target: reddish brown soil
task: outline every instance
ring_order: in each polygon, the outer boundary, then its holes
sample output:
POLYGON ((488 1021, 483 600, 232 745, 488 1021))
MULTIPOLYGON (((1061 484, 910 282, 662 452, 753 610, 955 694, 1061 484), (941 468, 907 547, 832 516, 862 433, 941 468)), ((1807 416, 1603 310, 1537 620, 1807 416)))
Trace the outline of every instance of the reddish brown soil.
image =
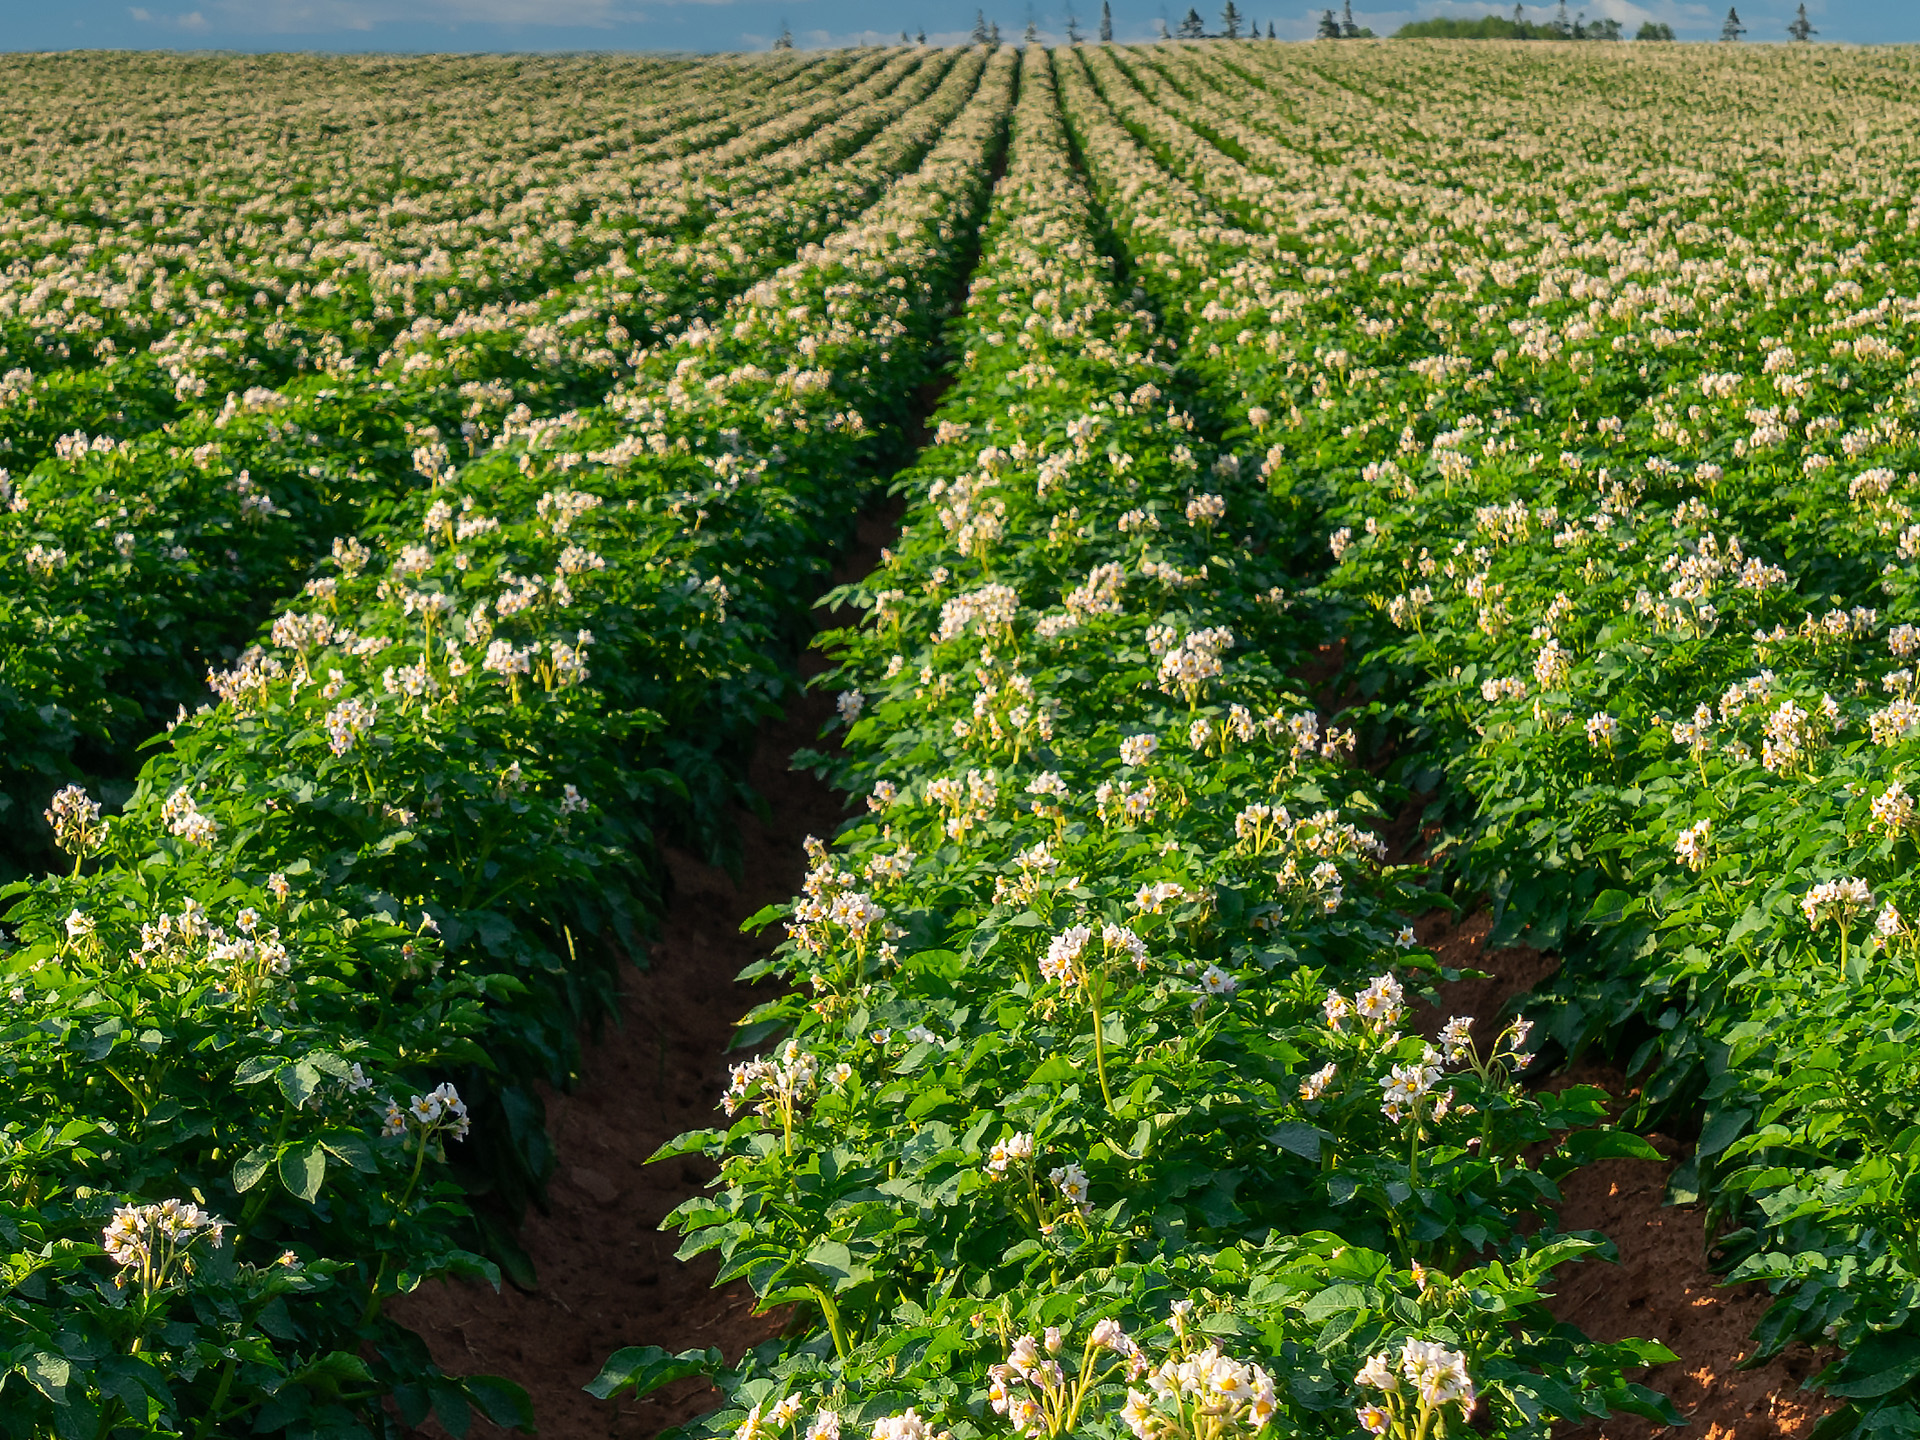
POLYGON ((1475 1037, 1489 1042, 1498 1029, 1496 1023, 1509 1001, 1548 979, 1558 968, 1558 959, 1527 947, 1514 947, 1488 952, 1484 945, 1491 928, 1491 917, 1483 910, 1459 918, 1438 909, 1415 920, 1416 937, 1446 968, 1485 972, 1489 978, 1463 980, 1442 986, 1438 1005, 1415 1007, 1415 1024, 1430 1036, 1452 1015, 1475 1016, 1475 1037))
POLYGON ((831 832, 840 808, 826 785, 786 769, 791 751, 812 741, 832 702, 811 695, 762 735, 751 778, 772 809, 771 824, 742 815, 745 861, 741 883, 676 851, 668 854, 675 892, 646 969, 626 972, 619 1027, 589 1053, 576 1091, 548 1097, 548 1123, 559 1159, 547 1213, 530 1212, 519 1235, 540 1280, 534 1292, 441 1281, 392 1306, 394 1315, 426 1338, 437 1363, 451 1372, 503 1374, 528 1388, 542 1435, 567 1439, 651 1436, 712 1406, 712 1387, 689 1381, 641 1402, 602 1402, 582 1390, 613 1352, 627 1345, 657 1345, 672 1351, 719 1345, 730 1360, 779 1331, 780 1317, 754 1315, 751 1291, 740 1282, 714 1292, 714 1258, 674 1259, 680 1237, 657 1228, 668 1212, 704 1187, 714 1168, 699 1157, 646 1164, 658 1147, 684 1131, 725 1123, 717 1109, 730 1058, 724 1052, 736 1020, 762 998, 732 977, 771 947, 773 936, 742 936, 739 924, 759 907, 795 894, 803 873, 805 835, 831 832))
MULTIPOLYGON (((1764 1437, 1803 1437, 1835 1404, 1800 1387, 1823 1363, 1812 1351, 1798 1346, 1750 1371, 1735 1368, 1754 1350, 1751 1333, 1769 1304, 1763 1285, 1721 1286, 1706 1265, 1707 1240, 1698 1208, 1663 1204, 1668 1178, 1689 1147, 1657 1133, 1649 1137, 1666 1158, 1662 1162, 1619 1160, 1598 1162, 1567 1180, 1560 1218, 1562 1229, 1597 1229, 1615 1241, 1622 1259, 1618 1266, 1592 1262, 1563 1268, 1553 1312, 1595 1339, 1609 1341, 1634 1336, 1658 1340, 1682 1358, 1633 1378, 1669 1394, 1701 1440, 1760 1440, 1764 1437)), ((1565 1433, 1569 1440, 1642 1440, 1666 1428, 1639 1417, 1623 1416, 1565 1433)), ((1578 1076, 1589 1083, 1625 1084, 1625 1077, 1602 1073, 1578 1076)))
MULTIPOLYGON (((1660 1161, 1610 1160, 1589 1166, 1565 1180, 1558 1222, 1562 1230, 1598 1230, 1616 1243, 1620 1264, 1592 1261, 1562 1267, 1550 1307, 1557 1318, 1604 1342, 1634 1337, 1658 1340, 1682 1358, 1632 1378, 1668 1394, 1690 1422, 1692 1440, 1765 1440, 1803 1437, 1834 1404, 1800 1388, 1822 1363, 1814 1353, 1799 1346, 1750 1371, 1737 1368, 1754 1350, 1750 1334, 1768 1305, 1764 1286, 1721 1286, 1708 1265, 1709 1240, 1699 1208, 1664 1204, 1668 1179, 1689 1148, 1681 1142, 1656 1132, 1648 1137, 1664 1158, 1660 1161)), ((1416 934, 1448 967, 1485 971, 1490 978, 1443 986, 1439 1004, 1418 1009, 1416 1020, 1429 1035, 1451 1014, 1474 1014, 1486 1034, 1507 1003, 1554 974, 1557 958, 1525 947, 1487 951, 1490 918, 1482 911, 1459 920, 1437 910, 1416 922, 1416 934)), ((1644 1440, 1668 1430, 1652 1421, 1625 1415, 1560 1432, 1561 1440, 1644 1440)), ((1551 1083, 1599 1085, 1622 1102, 1635 1098, 1629 1077, 1603 1064, 1581 1063, 1551 1083)))
MULTIPOLYGON (((771 951, 779 930, 742 936, 740 923, 768 903, 787 900, 801 888, 807 835, 829 836, 844 815, 841 799, 822 782, 788 768, 794 750, 813 745, 834 704, 827 695, 812 692, 762 730, 748 777, 770 809, 767 821, 740 813, 744 863, 739 881, 682 853, 667 852, 673 895, 645 968, 625 971, 619 1025, 589 1050, 577 1090, 547 1097, 547 1121, 559 1159, 546 1213, 529 1212, 519 1236, 539 1276, 537 1291, 440 1281, 394 1303, 390 1312, 425 1338, 437 1363, 451 1373, 506 1375, 529 1390, 541 1435, 560 1440, 643 1440, 713 1407, 717 1393, 703 1381, 684 1381, 642 1401, 602 1402, 582 1390, 612 1353, 626 1346, 656 1345, 673 1352, 718 1345, 730 1361, 780 1330, 784 1315, 756 1315, 751 1291, 742 1282, 714 1291, 715 1259, 675 1260, 680 1236, 659 1231, 661 1219, 704 1187, 714 1168, 699 1157, 646 1164, 663 1143, 686 1131, 725 1123, 717 1105, 733 1058, 724 1052, 739 1018, 775 990, 736 983, 738 971, 771 951)), ((863 520, 859 548, 833 577, 837 584, 869 569, 897 527, 891 513, 863 520)), ((474 1436, 504 1434, 476 1418, 474 1436)), ((818 671, 818 657, 808 656, 802 671, 818 671)))

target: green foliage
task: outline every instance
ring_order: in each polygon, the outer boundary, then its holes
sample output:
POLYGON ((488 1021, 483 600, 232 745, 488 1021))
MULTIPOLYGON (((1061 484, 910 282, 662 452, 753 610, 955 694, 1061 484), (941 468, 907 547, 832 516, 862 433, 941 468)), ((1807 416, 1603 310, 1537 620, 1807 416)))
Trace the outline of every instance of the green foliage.
POLYGON ((0 1433, 27 1435, 383 1434, 433 1418, 457 1436, 473 1419, 529 1425, 527 1396, 503 1379, 447 1377, 385 1312, 387 1300, 437 1276, 532 1278, 507 1234, 552 1167, 535 1085, 569 1083, 578 1031, 610 1009, 616 965, 636 956, 658 901, 654 827, 709 845, 723 835, 753 730, 789 690, 792 640, 866 493, 846 478, 878 465, 909 396, 927 380, 942 304, 966 261, 1006 103, 1010 61, 951 55, 894 67, 907 87, 857 189, 848 170, 824 174, 850 201, 887 193, 858 242, 816 255, 726 308, 724 332, 645 356, 599 404, 544 418, 509 411, 492 446, 460 458, 422 446, 419 485, 367 510, 233 667, 211 677, 221 701, 170 728, 103 829, 85 796, 65 795, 57 832, 73 871, 6 890, 8 1021, 0 1045, 10 1080, 0 1110, 0 1229, 11 1280, 0 1433), (747 363, 777 349, 810 360, 804 382, 747 363), (888 186, 887 169, 926 155, 926 165, 888 186))
POLYGON ((1497 15, 1489 15, 1476 20, 1442 17, 1406 23, 1394 32, 1392 38, 1473 39, 1525 40, 1566 38, 1553 24, 1511 19, 1497 15))
MULTIPOLYGON (((695 1426, 704 1435, 831 1423, 982 1430, 1022 1397, 1050 1408, 1049 1432, 1119 1433, 1128 1389, 1115 1323, 1144 1358, 1192 1361, 1206 1343, 1257 1362, 1242 1423, 1264 1405, 1283 1434, 1349 1434, 1369 1359, 1429 1343, 1453 1358, 1494 1433, 1520 1435, 1619 1408, 1672 1413, 1623 1377, 1661 1347, 1595 1345, 1553 1324, 1540 1299, 1550 1269, 1607 1247, 1552 1229, 1555 1179, 1594 1156, 1652 1152, 1607 1124, 1600 1092, 1523 1090, 1524 1031, 1455 1025, 1443 1051, 1401 1030, 1408 984, 1445 975, 1403 927, 1407 908, 1432 903, 1379 857, 1377 800, 1288 679, 1311 637, 1274 583, 1291 519, 1260 484, 1266 419, 1254 414, 1215 446, 1150 311, 1123 297, 1078 184, 1045 55, 1025 54, 1012 151, 960 333, 967 361, 941 402, 934 442, 895 483, 910 499, 902 536, 878 572, 834 595, 864 621, 828 636, 844 729, 840 756, 818 763, 869 803, 814 860, 775 956, 746 972, 793 982, 745 1021, 764 1053, 735 1067, 726 1128, 681 1136, 660 1158, 701 1150, 720 1164, 721 1181, 674 1212, 687 1256, 709 1252, 768 1303, 798 1306, 795 1327, 730 1369, 648 1348, 614 1357, 594 1393, 639 1395, 695 1368, 712 1371, 731 1403, 695 1426), (1038 1336, 1079 1360, 1073 1392, 1011 1377, 1002 1363, 1038 1336)), ((1431 1427, 1475 1403, 1458 1391, 1423 1413, 1431 1427)), ((1102 156, 1109 137, 1087 129, 1073 143, 1102 156)))
MULTIPOLYGON (((332 539, 415 499, 459 453, 471 456, 524 406, 551 415, 600 400, 635 352, 716 318, 728 301, 869 202, 931 145, 939 119, 953 115, 953 56, 830 61, 797 109, 777 67, 708 138, 745 143, 682 159, 680 185, 634 200, 598 165, 566 183, 613 189, 564 247, 537 246, 515 270, 493 233, 499 190, 462 192, 429 247, 447 265, 411 279, 401 306, 369 272, 283 253, 281 229, 258 229, 264 203, 285 208, 287 226, 350 227, 327 190, 265 197, 250 183, 230 193, 250 229, 242 252, 178 245, 193 261, 176 294, 164 268, 148 273, 148 246, 196 238, 197 230, 161 225, 108 237, 66 281, 87 294, 108 262, 130 266, 152 285, 141 305, 183 306, 159 340, 134 346, 148 324, 131 306, 76 307, 55 367, 45 324, 0 346, 0 447, 13 471, 0 477, 0 560, 21 580, 0 596, 0 879, 52 866, 43 811, 56 788, 83 782, 116 806, 130 793, 141 743, 206 698, 206 673, 232 665, 279 597, 300 585, 332 539), (458 264, 440 248, 450 224, 467 235, 458 264), (456 308, 474 290, 490 298, 475 317, 456 308), (542 334, 547 351, 535 364, 528 331, 542 334), (511 325, 498 310, 505 300, 525 307, 511 325)), ((406 198, 415 184, 399 169, 378 178, 406 198)), ((403 252, 420 237, 374 230, 382 243, 403 252)), ((164 173, 139 204, 169 204, 164 173)), ((322 131, 310 161, 323 167, 331 138, 322 131)), ((559 153, 545 162, 569 174, 580 159, 559 153)), ((244 108, 227 122, 243 133, 257 117, 244 108)), ((50 250, 40 268, 82 260, 50 250)), ((99 204, 134 205, 117 190, 99 204)))
MULTIPOLYGON (((1736 141, 1712 76, 1687 77, 1684 56, 1559 61, 1493 56, 1462 86, 1476 123, 1517 115, 1570 85, 1603 88, 1618 119, 1579 145, 1607 180, 1556 180, 1497 226, 1457 225, 1437 240, 1439 188, 1394 204, 1286 213, 1270 195, 1324 136, 1316 122, 1277 110, 1280 66, 1228 69, 1196 56, 1147 66, 1086 57, 1101 105, 1174 178, 1151 187, 1114 159, 1112 185, 1158 201, 1126 231, 1146 283, 1170 309, 1183 279, 1208 276, 1209 298, 1186 308, 1185 352, 1205 395, 1292 420, 1274 492, 1322 505, 1331 564, 1308 603, 1317 604, 1344 654, 1345 721, 1380 740, 1385 772, 1423 793, 1421 820, 1435 864, 1460 902, 1490 905, 1491 944, 1532 944, 1562 965, 1530 1009, 1565 1054, 1603 1045, 1637 1079, 1635 1123, 1698 1130, 1680 1197, 1702 1201, 1724 1247, 1727 1279, 1764 1281, 1776 1298, 1757 1335, 1762 1356, 1795 1342, 1835 1346, 1841 1357, 1817 1379, 1844 1401, 1823 1436, 1906 1433, 1920 1412, 1920 1382, 1910 1360, 1920 1254, 1914 1232, 1913 1015, 1918 994, 1912 888, 1917 410, 1907 305, 1917 269, 1912 230, 1887 228, 1877 180, 1830 194, 1743 158, 1757 134, 1805 142, 1804 113, 1824 81, 1746 117, 1736 141), (1659 178, 1663 152, 1635 134, 1655 116, 1694 135, 1702 184, 1684 193, 1659 178), (1707 218, 1738 208, 1755 263, 1709 276, 1707 218), (1657 259, 1627 214, 1657 214, 1674 247, 1657 259), (1490 77, 1519 88, 1497 103, 1490 77)), ((1368 175, 1441 173, 1454 139, 1399 147, 1368 175)), ((1509 161, 1490 155, 1476 180, 1446 168, 1445 194, 1514 195, 1509 161)), ((1444 83, 1437 65, 1421 78, 1358 55, 1352 83, 1444 83)), ((1837 119, 1816 141, 1823 154, 1861 142, 1837 119)), ((1394 124, 1385 103, 1353 136, 1394 124)))

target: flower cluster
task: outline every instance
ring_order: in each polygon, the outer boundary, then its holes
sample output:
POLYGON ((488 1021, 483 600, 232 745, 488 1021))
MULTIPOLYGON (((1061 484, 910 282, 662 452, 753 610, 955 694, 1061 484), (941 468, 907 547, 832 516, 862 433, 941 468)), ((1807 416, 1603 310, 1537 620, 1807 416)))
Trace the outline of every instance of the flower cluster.
POLYGON ((221 1247, 227 1225, 190 1202, 170 1199, 157 1203, 118 1206, 103 1233, 102 1243, 108 1258, 116 1265, 115 1285, 151 1294, 192 1275, 196 1265, 195 1247, 203 1241, 211 1248, 221 1247))
POLYGON ((1381 1392, 1379 1400, 1361 1405, 1358 1414, 1363 1429, 1375 1435, 1390 1435, 1395 1440, 1414 1440, 1432 1433, 1436 1420, 1443 1424, 1447 1407, 1457 1407, 1462 1418, 1471 1414, 1478 1400, 1465 1354, 1436 1342, 1410 1337, 1404 1341, 1397 1357, 1386 1351, 1373 1355, 1355 1377, 1355 1384, 1381 1392))
POLYGON ((462 1141, 471 1130, 467 1107, 452 1084, 445 1082, 424 1095, 414 1095, 404 1107, 397 1102, 388 1101, 382 1134, 390 1137, 410 1135, 416 1137, 423 1149, 428 1141, 443 1137, 462 1141))

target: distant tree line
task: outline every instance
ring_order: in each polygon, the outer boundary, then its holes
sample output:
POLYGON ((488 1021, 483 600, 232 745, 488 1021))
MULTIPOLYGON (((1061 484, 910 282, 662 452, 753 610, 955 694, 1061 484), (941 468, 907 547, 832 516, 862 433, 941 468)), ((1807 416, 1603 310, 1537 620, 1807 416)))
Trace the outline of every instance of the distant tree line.
MULTIPOLYGON (((1594 40, 1617 41, 1624 38, 1620 21, 1609 19, 1588 20, 1583 11, 1570 17, 1566 0, 1561 0, 1555 18, 1542 22, 1526 20, 1523 5, 1516 3, 1510 18, 1492 14, 1477 20, 1438 18, 1406 24, 1394 33, 1394 38, 1501 39, 1518 40, 1594 40)), ((1673 38, 1670 28, 1649 22, 1642 26, 1638 39, 1673 38), (1649 31, 1666 31, 1662 36, 1649 31)))
POLYGON ((1276 35, 1273 21, 1267 23, 1263 37, 1262 28, 1257 20, 1249 20, 1231 0, 1227 0, 1222 10, 1218 30, 1209 31, 1203 18, 1196 8, 1190 7, 1177 25, 1170 32, 1164 20, 1159 22, 1159 38, 1184 40, 1215 39, 1275 39, 1276 35))
MULTIPOLYGON (((1437 18, 1405 24, 1392 34, 1395 39, 1420 38, 1502 40, 1623 40, 1621 23, 1611 19, 1588 20, 1583 11, 1569 18, 1567 0, 1560 0, 1554 20, 1538 22, 1526 20, 1522 3, 1515 3, 1511 17, 1491 14, 1478 19, 1437 18)), ((1172 31, 1164 20, 1158 22, 1160 40, 1263 39, 1260 23, 1246 19, 1233 0, 1225 0, 1218 29, 1210 32, 1197 8, 1191 8, 1172 31)), ((1344 0, 1341 18, 1325 9, 1317 31, 1320 39, 1374 38, 1374 32, 1354 20, 1351 0, 1344 0)), ((975 44, 997 46, 1002 43, 999 25, 979 10, 970 39, 975 44)), ((1633 37, 1639 41, 1674 41, 1676 37, 1670 24, 1646 20, 1633 37)), ((1801 2, 1795 19, 1785 27, 1792 41, 1805 43, 1817 34, 1801 2)), ((1738 42, 1747 32, 1734 7, 1730 7, 1719 37, 1722 42, 1738 42)), ((1110 43, 1114 37, 1110 0, 1102 0, 1097 39, 1110 43)), ((1066 12, 1066 35, 1070 44, 1080 44, 1087 38, 1070 3, 1066 12)), ((780 50, 795 48, 791 31, 784 21, 772 48, 780 50)), ((1030 11, 1023 38, 1028 43, 1038 43, 1041 34, 1030 11)), ((900 33, 900 44, 927 44, 924 29, 911 38, 904 28, 900 33)), ((1264 39, 1276 39, 1275 23, 1267 22, 1264 39)))
MULTIPOLYGON (((1170 30, 1164 20, 1159 22, 1159 39, 1276 39, 1276 31, 1272 20, 1267 23, 1263 37, 1261 24, 1248 19, 1233 0, 1225 0, 1218 30, 1210 31, 1197 9, 1191 7, 1175 29, 1170 30)), ((970 36, 972 44, 997 46, 1003 42, 997 20, 989 20, 983 9, 976 12, 976 21, 970 36)), ((1113 42, 1114 34, 1110 0, 1102 0, 1097 36, 1100 42, 1113 42)), ((1070 44, 1081 44, 1087 37, 1073 8, 1069 4, 1065 18, 1066 38, 1070 44)), ((1024 43, 1040 43, 1041 35, 1037 19, 1030 12, 1022 37, 1024 43)), ((902 43, 907 43, 902 31, 902 43)))
MULTIPOLYGON (((1622 40, 1621 22, 1609 19, 1588 20, 1582 12, 1569 19, 1567 0, 1561 0, 1554 20, 1539 22, 1526 20, 1523 5, 1515 3, 1511 17, 1491 14, 1476 20, 1437 18, 1409 23, 1395 31, 1393 38, 1492 39, 1517 40, 1622 40)), ((1673 41, 1677 38, 1670 24, 1646 20, 1633 37, 1639 41, 1673 41)), ((1808 42, 1816 32, 1807 17, 1805 3, 1800 3, 1796 17, 1785 29, 1794 42, 1808 42)), ((1747 32, 1734 7, 1730 7, 1719 37, 1722 42, 1739 42, 1747 32)), ((1321 38, 1345 38, 1353 32, 1326 10, 1319 31, 1321 38)), ((1350 0, 1347 25, 1351 24, 1350 0)))

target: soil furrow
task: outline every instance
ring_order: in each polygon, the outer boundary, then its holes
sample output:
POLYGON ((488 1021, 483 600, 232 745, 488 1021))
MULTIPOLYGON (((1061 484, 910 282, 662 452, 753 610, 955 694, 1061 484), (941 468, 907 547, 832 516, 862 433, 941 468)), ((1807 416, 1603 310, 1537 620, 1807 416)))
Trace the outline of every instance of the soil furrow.
MULTIPOLYGON (((437 1363, 450 1372, 503 1374, 528 1389, 542 1434, 571 1440, 648 1438, 711 1407, 717 1396, 703 1381, 685 1381, 642 1401, 601 1402, 582 1390, 613 1352, 628 1345, 658 1345, 672 1351, 718 1345, 730 1360, 779 1331, 781 1314, 755 1314, 754 1296, 743 1281, 716 1290, 714 1257, 676 1260, 678 1237, 659 1230, 661 1219, 703 1188, 715 1170, 699 1156, 646 1164, 663 1143, 686 1131, 724 1122, 717 1109, 732 1057, 725 1052, 738 1018, 773 992, 734 981, 741 969, 770 952, 780 935, 777 925, 757 937, 741 934, 740 923, 766 905, 791 898, 804 879, 806 836, 828 837, 846 814, 843 796, 788 763, 795 750, 813 745, 834 708, 831 696, 809 691, 760 731, 748 777, 767 814, 737 813, 743 863, 738 877, 668 847, 671 900, 645 967, 625 971, 618 1025, 588 1050, 580 1085, 569 1093, 544 1094, 557 1163, 544 1210, 529 1213, 518 1235, 537 1271, 537 1290, 440 1281, 394 1303, 391 1312, 425 1339, 437 1363)), ((832 578, 838 585, 870 570, 897 529, 898 504, 889 501, 861 518, 857 543, 832 578)), ((806 676, 822 668, 811 653, 799 665, 806 676)), ((476 1418, 474 1436, 503 1434, 476 1418)))
MULTIPOLYGON (((1723 1286, 1713 1271, 1710 1242, 1701 1208, 1666 1204, 1668 1180, 1693 1147, 1690 1141, 1657 1132, 1646 1133, 1663 1160, 1608 1159, 1585 1166, 1564 1180, 1557 1221, 1562 1231, 1598 1231, 1613 1241, 1621 1257, 1617 1265, 1594 1259, 1556 1271, 1560 1288, 1549 1307, 1558 1319, 1603 1342, 1638 1336, 1663 1342, 1681 1358, 1634 1378, 1670 1396, 1702 1440, 1769 1440, 1804 1437, 1835 1404, 1801 1388, 1825 1358, 1799 1345, 1750 1370, 1740 1368, 1755 1349, 1752 1335, 1770 1300, 1763 1285, 1723 1286)), ((1431 1036, 1450 1014, 1474 1014, 1485 1028, 1558 970, 1558 957, 1524 946, 1487 950, 1490 916, 1482 910, 1457 919, 1437 909, 1415 923, 1419 939, 1447 967, 1481 972, 1487 977, 1440 987, 1440 1004, 1419 1010, 1415 1022, 1431 1036)), ((1554 1090, 1581 1083, 1599 1085, 1622 1106, 1636 1098, 1632 1078, 1602 1061, 1584 1058, 1545 1081, 1554 1090)), ((1607 1421, 1560 1432, 1563 1440, 1646 1440, 1668 1428, 1624 1413, 1607 1421)))

